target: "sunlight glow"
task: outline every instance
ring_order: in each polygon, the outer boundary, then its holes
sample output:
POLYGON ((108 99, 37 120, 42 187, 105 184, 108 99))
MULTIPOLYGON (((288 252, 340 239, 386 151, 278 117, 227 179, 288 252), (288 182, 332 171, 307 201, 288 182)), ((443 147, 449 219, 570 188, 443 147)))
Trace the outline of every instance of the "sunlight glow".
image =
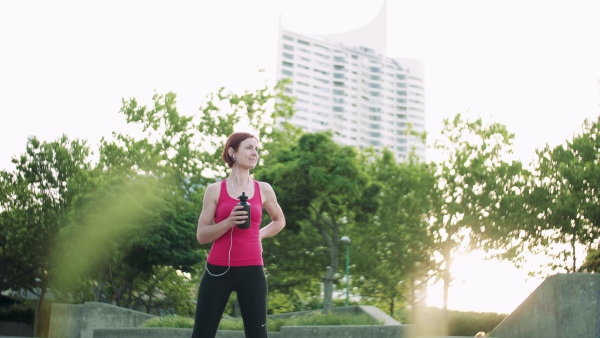
MULTIPOLYGON (((457 256, 454 261, 451 271, 454 278, 449 293, 448 308, 453 310, 483 312, 510 313, 541 283, 542 279, 527 277, 527 271, 516 269, 511 263, 494 260, 484 260, 484 253, 475 251, 457 256)), ((428 288, 427 305, 441 308, 443 304, 443 285, 441 281, 428 288)))

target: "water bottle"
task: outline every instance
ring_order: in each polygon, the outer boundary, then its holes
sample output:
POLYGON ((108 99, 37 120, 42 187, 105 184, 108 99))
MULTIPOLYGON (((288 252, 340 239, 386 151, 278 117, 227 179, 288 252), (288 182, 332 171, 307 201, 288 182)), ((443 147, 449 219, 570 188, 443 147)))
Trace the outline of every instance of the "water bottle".
POLYGON ((250 210, 251 204, 247 202, 248 198, 248 196, 244 194, 246 193, 242 191, 242 195, 237 198, 241 201, 236 205, 239 206, 243 206, 242 210, 247 212, 247 218, 244 223, 240 224, 236 224, 239 229, 245 229, 250 228, 250 210))

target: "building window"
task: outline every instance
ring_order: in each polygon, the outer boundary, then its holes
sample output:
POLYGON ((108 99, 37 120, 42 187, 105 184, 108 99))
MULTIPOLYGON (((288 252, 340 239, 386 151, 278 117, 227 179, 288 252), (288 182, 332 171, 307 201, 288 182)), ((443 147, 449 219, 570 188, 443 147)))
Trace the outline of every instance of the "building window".
POLYGON ((321 53, 315 52, 314 54, 320 57, 325 59, 329 59, 331 57, 327 55, 321 53))
POLYGON ((314 85, 313 88, 320 91, 325 92, 329 92, 329 89, 327 88, 322 87, 314 85))
POLYGON ((314 43, 314 47, 316 47, 324 50, 329 51, 329 48, 321 45, 315 44, 314 43))
POLYGON ((310 45, 310 42, 303 40, 298 39, 298 43, 301 44, 306 45, 310 45))
POLYGON ((294 38, 290 36, 286 35, 283 35, 283 39, 286 40, 290 41, 294 41, 294 38))
POLYGON ((313 92, 312 96, 322 100, 325 101, 329 101, 329 97, 327 96, 321 95, 314 93, 313 92))
POLYGON ((329 75, 329 72, 326 72, 326 71, 315 68, 314 67, 314 71, 320 73, 324 75, 329 75))
POLYGON ((294 51, 294 46, 286 44, 283 44, 283 49, 291 51, 294 51))

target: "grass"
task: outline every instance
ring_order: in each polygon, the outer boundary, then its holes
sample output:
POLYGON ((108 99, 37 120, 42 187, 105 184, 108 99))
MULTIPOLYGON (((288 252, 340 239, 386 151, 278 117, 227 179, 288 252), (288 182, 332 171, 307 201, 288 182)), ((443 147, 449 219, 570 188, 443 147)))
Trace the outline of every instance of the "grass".
MULTIPOLYGON (((268 332, 278 332, 282 326, 306 326, 349 325, 382 325, 377 320, 366 314, 355 315, 351 314, 339 314, 333 313, 323 314, 320 312, 313 313, 285 318, 268 319, 267 324, 268 332)), ((142 325, 145 327, 182 328, 193 328, 194 321, 193 318, 172 315, 168 316, 152 318, 142 325)), ((219 329, 224 330, 243 331, 243 323, 241 318, 225 318, 220 321, 219 329)))

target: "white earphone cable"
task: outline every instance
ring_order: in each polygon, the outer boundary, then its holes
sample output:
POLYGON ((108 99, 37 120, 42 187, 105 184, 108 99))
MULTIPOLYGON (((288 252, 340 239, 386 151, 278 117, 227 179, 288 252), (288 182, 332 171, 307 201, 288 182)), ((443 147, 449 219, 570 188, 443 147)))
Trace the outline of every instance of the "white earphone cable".
POLYGON ((216 277, 222 276, 228 272, 230 268, 231 264, 230 265, 231 260, 232 240, 233 231, 233 227, 231 228, 230 237, 230 246, 228 254, 228 266, 226 271, 220 274, 214 274, 209 271, 208 267, 207 263, 208 265, 207 259, 205 262, 205 268, 209 275, 216 277))

